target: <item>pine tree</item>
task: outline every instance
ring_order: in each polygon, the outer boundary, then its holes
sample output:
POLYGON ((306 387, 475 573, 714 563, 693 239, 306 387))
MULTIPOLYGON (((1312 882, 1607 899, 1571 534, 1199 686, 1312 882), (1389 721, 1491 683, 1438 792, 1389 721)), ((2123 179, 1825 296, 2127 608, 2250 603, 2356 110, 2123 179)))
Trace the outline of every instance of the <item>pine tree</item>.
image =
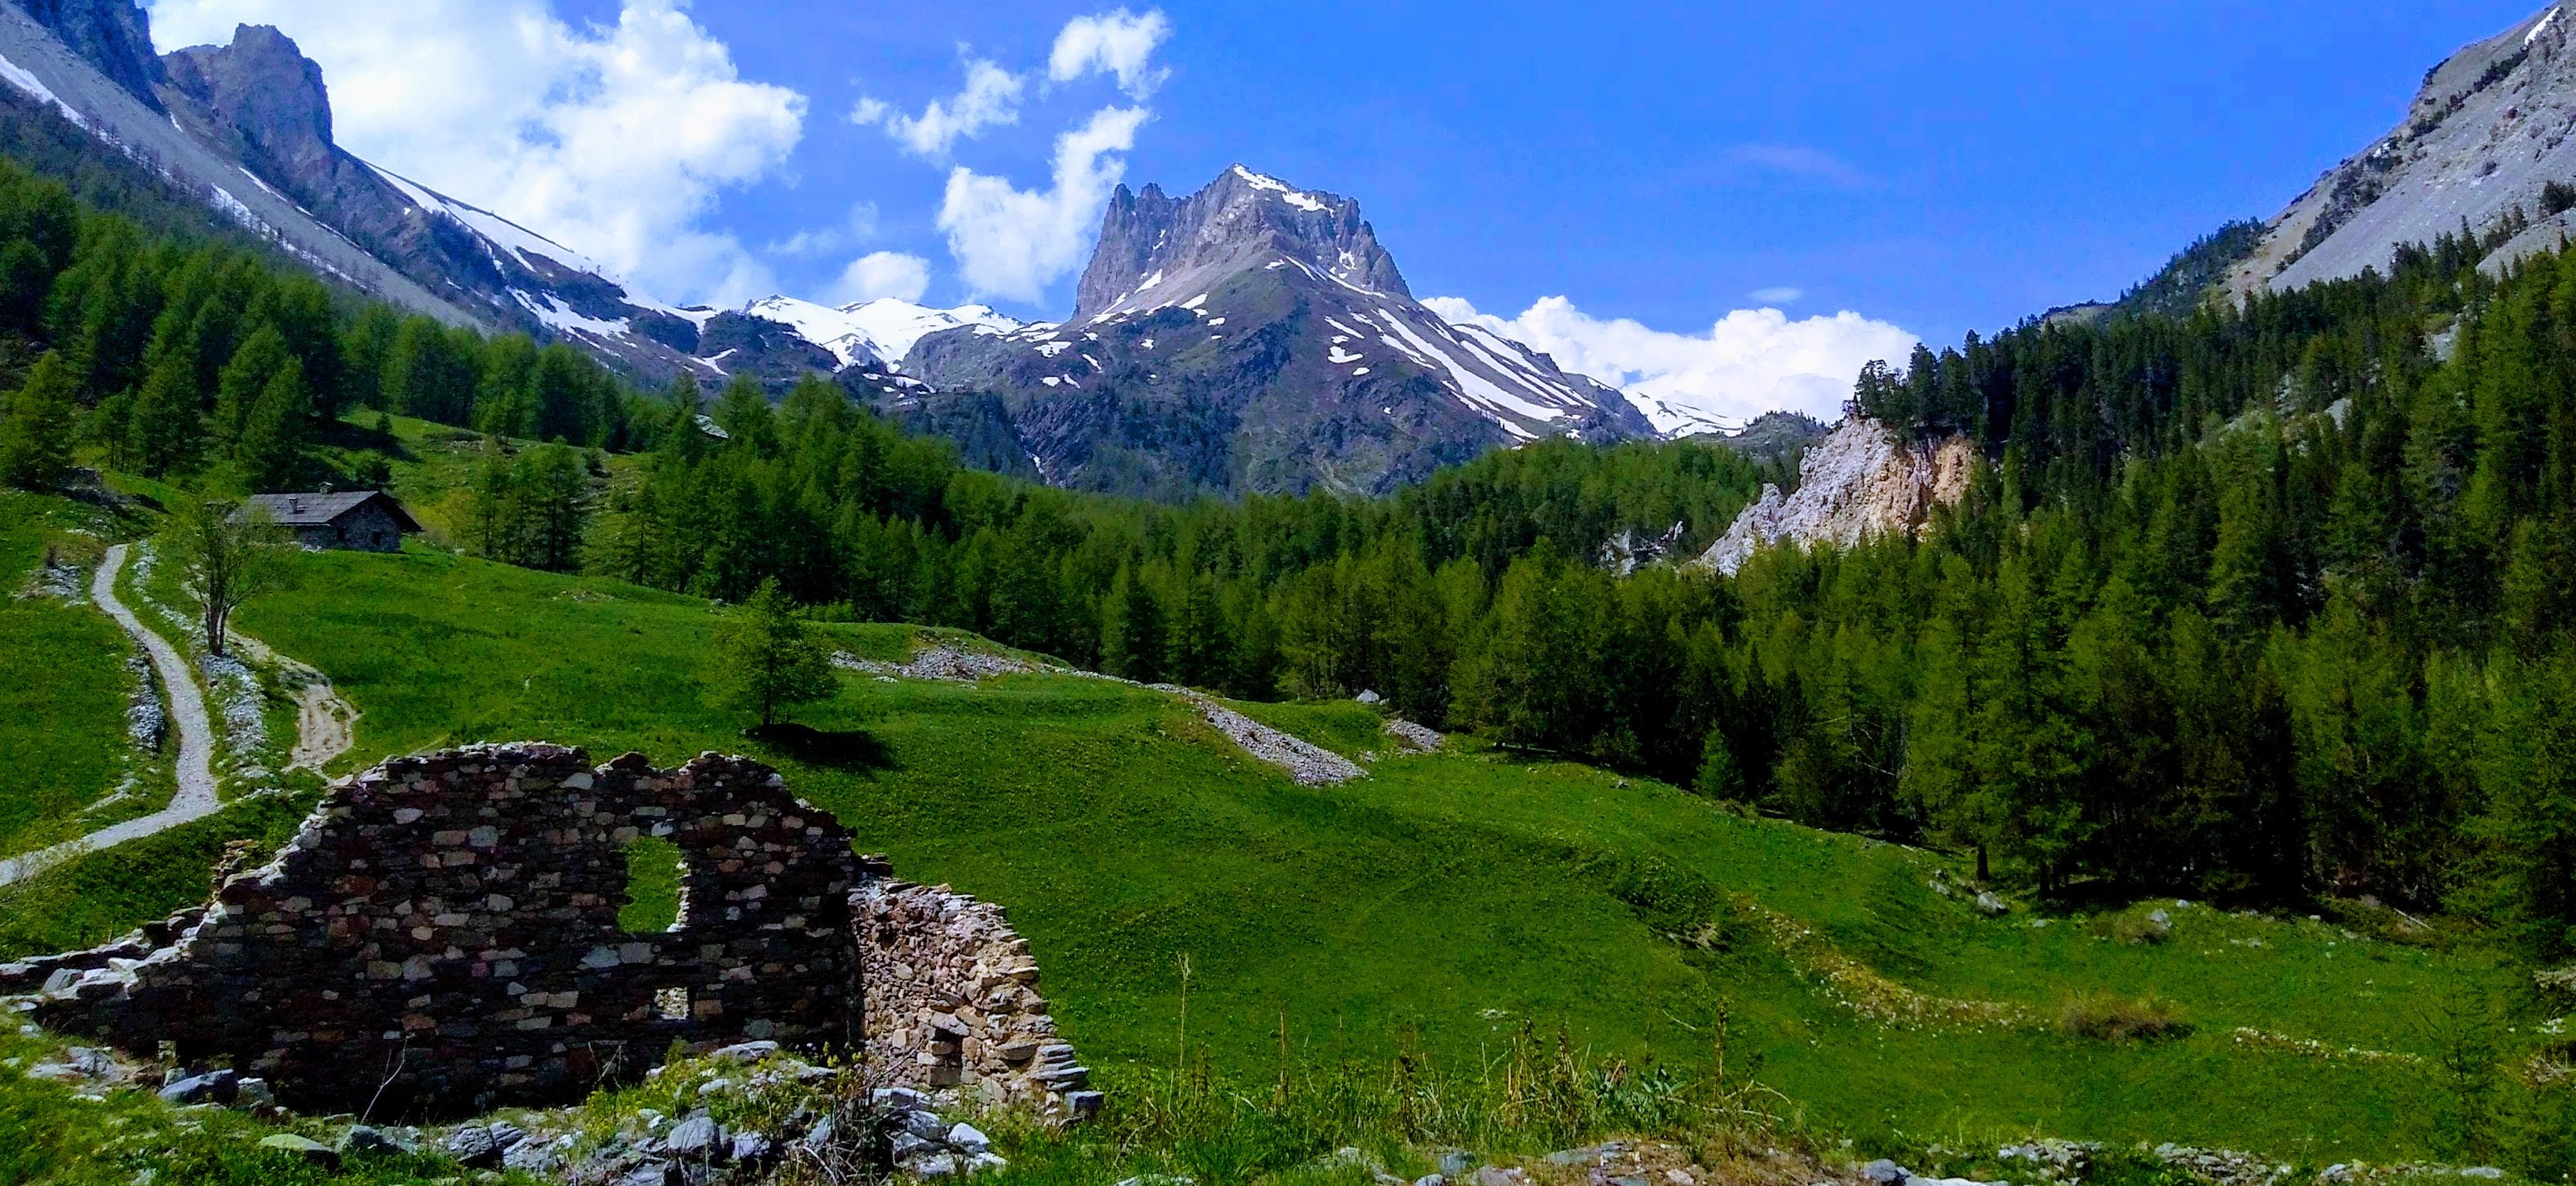
POLYGON ((1104 612, 1102 651, 1104 669, 1113 674, 1146 683, 1161 682, 1165 677, 1163 652, 1166 633, 1160 606, 1150 586, 1123 562, 1112 579, 1104 612))
POLYGON ((561 444, 549 444, 524 453, 513 470, 513 512, 519 524, 514 534, 522 543, 517 563, 553 571, 571 571, 578 565, 579 551, 590 502, 589 482, 575 450, 561 444))
POLYGON ((763 456, 775 455, 780 443, 775 415, 766 395, 757 382, 747 376, 737 376, 727 387, 719 399, 712 417, 716 424, 727 433, 731 441, 758 451, 763 456))
POLYGON ((521 554, 518 542, 517 472, 499 439, 487 437, 469 484, 471 544, 476 552, 486 558, 514 563, 521 554))
POLYGON ((1191 687, 1214 688, 1225 686, 1229 675, 1230 641, 1214 575, 1201 573, 1180 577, 1186 588, 1171 625, 1169 653, 1173 679, 1191 687))
POLYGON ((488 435, 508 438, 541 440, 535 383, 539 349, 526 335, 512 334, 490 341, 481 352, 480 381, 473 407, 473 427, 488 435))
POLYGON ((2490 886, 2506 931, 2532 961, 2552 965, 2576 955, 2576 652, 2565 652, 2505 672, 2489 736, 2484 739, 2483 772, 2491 799, 2477 830, 2489 845, 2490 886))
POLYGON ((803 622, 794 615, 792 603, 774 579, 767 580, 718 627, 707 674, 711 700, 717 707, 757 713, 764 728, 775 724, 785 707, 828 699, 839 689, 825 650, 807 637, 803 622))
POLYGON ((77 415, 76 378, 69 363, 57 352, 47 352, 30 371, 26 384, 10 396, 0 409, 0 482, 26 489, 49 489, 60 483, 71 466, 73 437, 77 415))
POLYGON ((212 436, 216 443, 227 448, 237 447, 249 422, 253 408, 278 372, 293 360, 283 336, 269 328, 262 328, 245 341, 219 373, 212 436))
POLYGON ((1722 730, 1710 730, 1703 744, 1701 762, 1691 788, 1698 794, 1715 802, 1741 801, 1745 796, 1745 783, 1722 730))
POLYGON ((290 357, 270 377, 247 414, 233 458, 243 480, 253 491, 272 492, 289 489, 299 484, 305 465, 305 445, 313 412, 301 362, 290 357))
POLYGON ((133 465, 147 475, 158 476, 191 471, 198 465, 204 450, 206 430, 194 359, 186 351, 174 351, 154 367, 135 401, 128 421, 126 454, 133 465))

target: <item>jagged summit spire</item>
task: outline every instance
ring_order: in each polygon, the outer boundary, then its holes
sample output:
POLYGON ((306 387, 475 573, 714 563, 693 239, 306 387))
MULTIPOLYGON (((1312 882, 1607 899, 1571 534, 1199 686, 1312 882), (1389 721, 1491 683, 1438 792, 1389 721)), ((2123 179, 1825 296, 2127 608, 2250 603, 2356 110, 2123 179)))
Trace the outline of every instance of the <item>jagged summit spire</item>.
POLYGON ((1188 198, 1173 200, 1153 183, 1136 192, 1119 186, 1108 203, 1098 247, 1077 291, 1076 322, 1107 313, 1124 301, 1186 276, 1205 289, 1214 278, 1289 258, 1356 289, 1410 300, 1410 292, 1393 259, 1378 242, 1355 200, 1324 192, 1304 190, 1236 163, 1188 198))

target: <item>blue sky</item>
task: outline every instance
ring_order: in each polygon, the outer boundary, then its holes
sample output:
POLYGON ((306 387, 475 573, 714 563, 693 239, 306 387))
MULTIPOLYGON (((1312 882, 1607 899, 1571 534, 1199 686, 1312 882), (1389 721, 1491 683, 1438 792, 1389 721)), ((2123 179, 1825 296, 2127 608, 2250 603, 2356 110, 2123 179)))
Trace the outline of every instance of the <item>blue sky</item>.
POLYGON ((323 63, 337 99, 396 76, 447 24, 469 49, 556 22, 552 92, 485 110, 477 88, 440 77, 382 97, 380 119, 341 105, 342 140, 354 150, 557 235, 674 299, 745 300, 754 286, 828 297, 859 256, 915 257, 927 303, 985 299, 1018 316, 1062 315, 1080 262, 1020 269, 1016 293, 973 283, 940 219, 956 168, 1022 195, 1047 191, 1057 139, 1105 111, 1145 111, 1126 148, 1095 163, 1185 193, 1236 160, 1299 185, 1357 197, 1419 295, 1453 296, 1505 317, 1557 295, 1592 319, 1630 318, 1659 331, 1700 335, 1732 311, 1773 304, 1793 320, 1846 310, 1945 343, 2058 304, 2112 295, 2227 218, 2273 214, 2331 165, 2397 123, 2425 70, 2463 44, 2498 33, 2540 7, 2535 3, 2018 3, 1943 7, 1815 1, 1801 4, 1128 4, 1127 17, 1166 21, 1139 78, 1100 66, 1055 82, 1048 58, 1070 22, 1113 13, 1116 5, 989 1, 968 5, 799 0, 419 0, 397 16, 337 0, 151 0, 163 43, 244 20, 278 23, 323 63), (584 141, 527 113, 602 87, 565 62, 616 39, 619 20, 661 22, 658 43, 727 95, 747 145, 671 144, 635 131, 584 141), (1020 80, 1015 116, 922 153, 849 116, 864 98, 903 118, 958 99, 973 60, 1020 80), (477 174, 475 137, 429 126, 443 104, 456 123, 520 128, 523 155, 477 174), (589 158, 635 154, 601 179, 551 180, 572 142, 589 158), (686 175, 661 183, 647 158, 677 156, 686 175), (621 211, 619 192, 659 208, 621 211))

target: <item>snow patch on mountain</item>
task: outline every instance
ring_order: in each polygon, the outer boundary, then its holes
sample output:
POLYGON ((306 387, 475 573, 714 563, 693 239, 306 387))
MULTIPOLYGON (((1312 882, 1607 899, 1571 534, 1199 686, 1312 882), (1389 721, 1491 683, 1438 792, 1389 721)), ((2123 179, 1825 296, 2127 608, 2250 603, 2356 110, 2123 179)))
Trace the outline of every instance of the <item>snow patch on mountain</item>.
POLYGON ((829 351, 846 367, 870 362, 894 371, 922 337, 952 329, 976 327, 1000 334, 1021 330, 1022 324, 983 305, 971 304, 948 309, 931 308, 888 297, 837 307, 781 295, 752 302, 743 311, 748 315, 787 324, 806 340, 829 351))
POLYGON ((564 334, 582 334, 603 339, 625 338, 631 333, 632 322, 622 319, 612 321, 586 316, 566 306, 560 298, 552 294, 533 294, 512 288, 511 294, 520 304, 550 328, 564 334))
POLYGON ((371 165, 374 171, 423 210, 448 217, 497 248, 511 252, 522 266, 542 274, 549 266, 583 272, 614 280, 603 266, 577 252, 501 216, 466 203, 445 197, 389 170, 371 165))
POLYGON ((1255 173, 1239 164, 1232 167, 1233 172, 1257 190, 1275 192, 1280 195, 1280 200, 1295 208, 1309 212, 1321 212, 1327 208, 1327 203, 1308 194, 1297 190, 1274 178, 1255 173))
POLYGON ((3 56, 0 56, 0 78, 39 101, 53 105, 72 123, 85 129, 90 127, 89 122, 77 111, 59 97, 32 73, 3 56))

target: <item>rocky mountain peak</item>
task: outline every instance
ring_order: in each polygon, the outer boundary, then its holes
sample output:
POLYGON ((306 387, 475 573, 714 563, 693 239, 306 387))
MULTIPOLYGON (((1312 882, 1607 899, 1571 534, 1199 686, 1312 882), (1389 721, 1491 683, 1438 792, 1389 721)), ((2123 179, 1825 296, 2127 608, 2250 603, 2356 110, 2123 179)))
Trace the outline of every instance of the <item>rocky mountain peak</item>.
POLYGON ((170 87, 184 97, 169 104, 184 121, 202 124, 192 130, 234 148, 253 171, 272 181, 309 176, 329 168, 334 149, 331 109, 321 67, 301 53, 298 45, 275 27, 242 25, 229 46, 199 46, 178 50, 162 59, 170 87))
POLYGON ((1153 184, 1138 193, 1119 186, 1109 205, 1097 250, 1079 285, 1075 321, 1111 312, 1123 302, 1140 305, 1169 286, 1173 301, 1209 287, 1222 276, 1289 261, 1354 289, 1410 301, 1411 295, 1392 258, 1379 243, 1356 201, 1320 191, 1306 191, 1238 164, 1186 199, 1174 200, 1153 184))
POLYGON ((56 34, 66 45, 147 106, 159 111, 161 105, 154 89, 164 78, 161 62, 154 54, 146 12, 132 0, 13 0, 30 15, 56 34))

